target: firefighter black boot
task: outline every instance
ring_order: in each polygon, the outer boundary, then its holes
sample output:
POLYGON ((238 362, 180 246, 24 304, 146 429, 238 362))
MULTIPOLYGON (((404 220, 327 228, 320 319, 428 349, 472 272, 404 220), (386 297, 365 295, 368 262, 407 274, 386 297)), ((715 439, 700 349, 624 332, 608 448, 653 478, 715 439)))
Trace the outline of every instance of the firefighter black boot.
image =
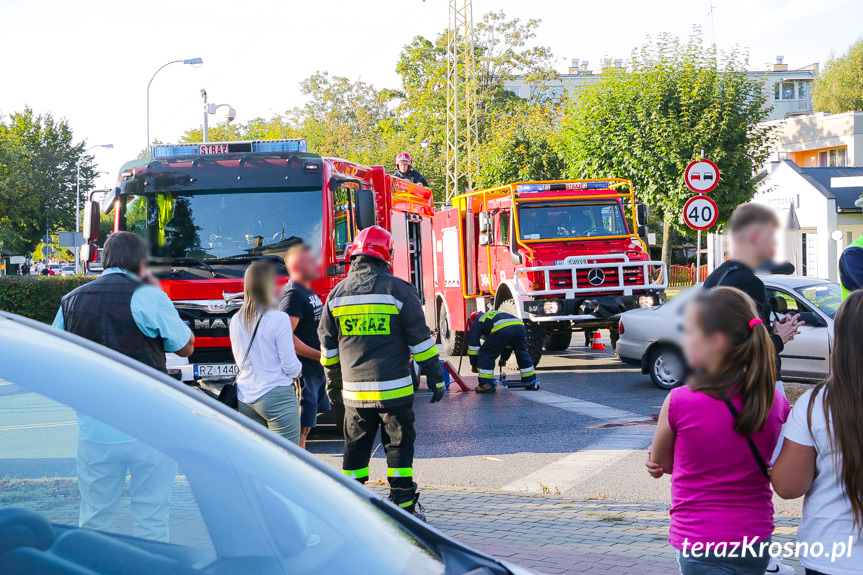
POLYGON ((425 510, 423 506, 419 502, 420 493, 415 493, 411 502, 409 506, 402 508, 407 512, 413 515, 418 519, 425 522, 426 521, 425 510))
POLYGON ((414 516, 423 521, 425 521, 424 507, 418 501, 420 495, 416 492, 417 484, 414 482, 412 488, 391 488, 390 493, 389 500, 406 512, 414 516))

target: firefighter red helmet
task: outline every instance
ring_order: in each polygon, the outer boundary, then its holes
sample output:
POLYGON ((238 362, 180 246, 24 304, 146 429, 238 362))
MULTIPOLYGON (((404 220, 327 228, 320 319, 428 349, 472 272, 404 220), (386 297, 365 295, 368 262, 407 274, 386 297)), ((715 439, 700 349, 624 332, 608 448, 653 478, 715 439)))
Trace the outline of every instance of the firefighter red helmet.
POLYGON ((396 164, 403 163, 407 163, 408 165, 412 165, 412 158, 408 152, 404 151, 396 155, 396 164))
POLYGON ((478 312, 473 312, 469 317, 467 322, 467 326, 466 326, 468 331, 470 330, 475 320, 481 315, 482 315, 481 312, 476 311, 478 312))
POLYGON ((353 243, 353 248, 350 255, 351 258, 361 255, 371 256, 382 260, 387 263, 391 262, 393 247, 393 240, 391 234, 380 226, 374 225, 359 232, 353 243))

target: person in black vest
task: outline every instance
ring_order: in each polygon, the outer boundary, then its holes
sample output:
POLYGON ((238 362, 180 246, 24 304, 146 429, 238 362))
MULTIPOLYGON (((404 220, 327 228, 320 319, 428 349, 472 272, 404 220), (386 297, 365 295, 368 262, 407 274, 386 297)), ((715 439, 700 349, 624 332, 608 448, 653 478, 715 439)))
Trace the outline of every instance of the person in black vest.
MULTIPOLYGON (((148 250, 145 241, 131 232, 116 232, 106 239, 103 253, 104 270, 99 278, 74 290, 62 298, 53 326, 78 335, 128 356, 155 370, 167 373, 165 351, 187 358, 194 350, 194 337, 147 268, 148 250)), ((159 541, 168 541, 169 501, 177 468, 176 463, 148 445, 100 421, 78 412, 79 435, 77 467, 78 483, 81 496, 79 527, 113 532, 127 472, 131 474, 130 490, 134 536, 159 541)))
POLYGON ((405 151, 398 154, 396 158, 396 171, 391 175, 398 178, 409 181, 427 188, 429 187, 428 183, 421 173, 414 169, 412 163, 412 158, 410 154, 405 151))

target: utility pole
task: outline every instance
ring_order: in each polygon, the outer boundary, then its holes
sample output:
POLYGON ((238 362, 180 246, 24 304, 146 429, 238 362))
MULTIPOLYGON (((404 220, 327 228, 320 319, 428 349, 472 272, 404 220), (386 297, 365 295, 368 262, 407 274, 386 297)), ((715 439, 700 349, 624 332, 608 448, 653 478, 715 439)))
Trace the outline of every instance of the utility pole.
POLYGON ((469 191, 474 188, 478 134, 475 41, 472 4, 472 0, 450 0, 447 51, 447 105, 446 128, 446 200, 460 192, 459 187, 462 181, 469 191))

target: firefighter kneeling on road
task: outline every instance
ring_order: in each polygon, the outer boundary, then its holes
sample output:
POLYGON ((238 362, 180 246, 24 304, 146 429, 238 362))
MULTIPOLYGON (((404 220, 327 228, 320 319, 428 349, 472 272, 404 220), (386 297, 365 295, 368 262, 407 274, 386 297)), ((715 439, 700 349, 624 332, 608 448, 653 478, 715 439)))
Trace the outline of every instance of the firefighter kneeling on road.
POLYGON ((433 394, 431 404, 440 401, 444 393, 443 374, 435 343, 425 322, 423 310, 415 288, 410 284, 393 276, 389 269, 393 246, 392 236, 381 227, 373 226, 360 231, 354 243, 349 274, 328 296, 318 329, 322 350, 322 360, 327 376, 327 391, 333 405, 344 403, 345 408, 343 472, 364 484, 369 479, 369 463, 378 428, 387 459, 391 501, 407 512, 424 519, 413 479, 413 462, 416 433, 414 428, 413 387, 410 364, 411 357, 420 367, 433 394))
POLYGON ((482 314, 475 312, 469 317, 469 329, 467 343, 472 370, 478 373, 479 382, 476 389, 477 392, 494 392, 496 388, 494 376, 495 360, 500 356, 500 365, 503 366, 509 358, 510 354, 514 353, 520 370, 521 384, 511 384, 527 387, 535 386, 536 380, 535 369, 527 348, 526 333, 523 321, 509 314, 495 310, 482 314))

